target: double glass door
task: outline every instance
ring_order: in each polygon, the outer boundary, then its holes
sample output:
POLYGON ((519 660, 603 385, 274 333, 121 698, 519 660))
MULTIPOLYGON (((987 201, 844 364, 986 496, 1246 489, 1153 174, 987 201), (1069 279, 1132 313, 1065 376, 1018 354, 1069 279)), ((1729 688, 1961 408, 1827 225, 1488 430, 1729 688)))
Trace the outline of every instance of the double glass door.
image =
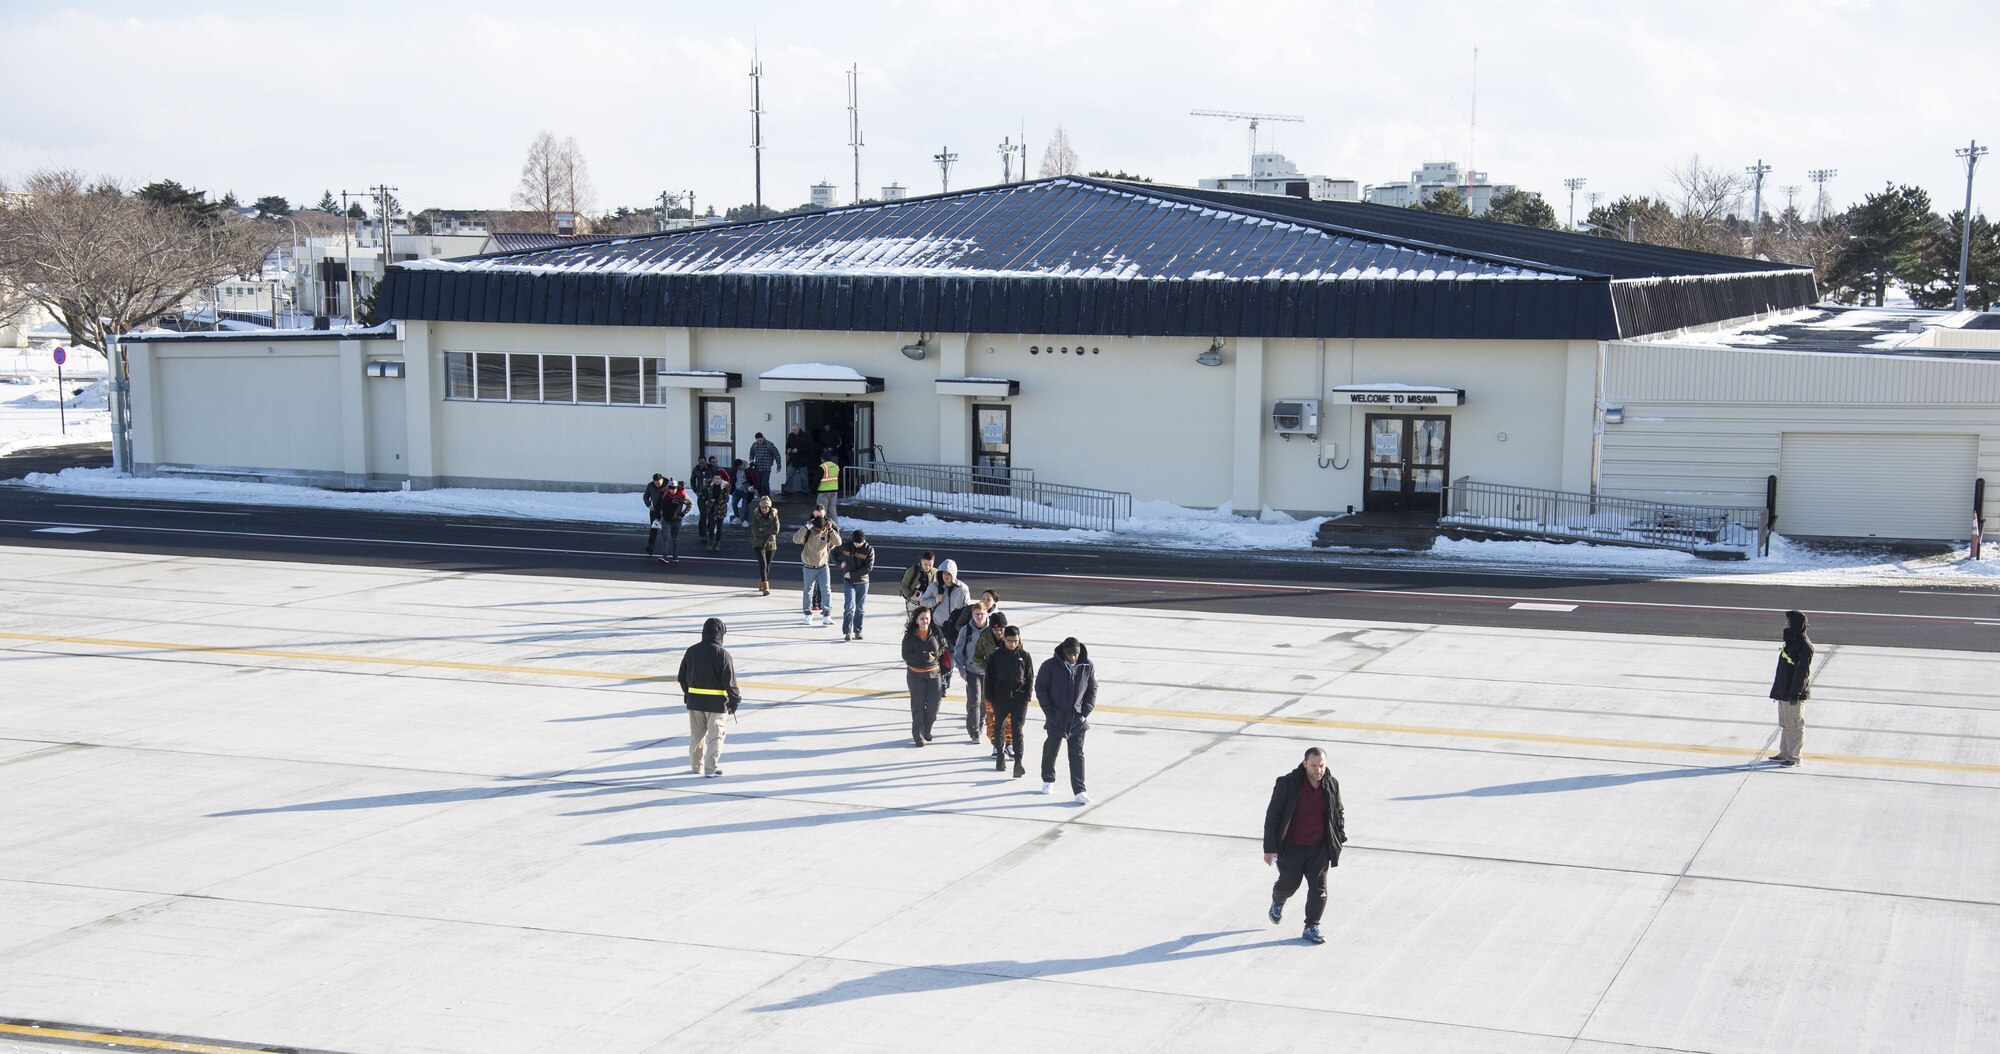
POLYGON ((1441 512, 1441 498, 1448 475, 1448 445, 1449 417, 1369 415, 1366 419, 1367 442, 1366 477, 1363 509, 1371 511, 1403 511, 1436 514, 1441 512))

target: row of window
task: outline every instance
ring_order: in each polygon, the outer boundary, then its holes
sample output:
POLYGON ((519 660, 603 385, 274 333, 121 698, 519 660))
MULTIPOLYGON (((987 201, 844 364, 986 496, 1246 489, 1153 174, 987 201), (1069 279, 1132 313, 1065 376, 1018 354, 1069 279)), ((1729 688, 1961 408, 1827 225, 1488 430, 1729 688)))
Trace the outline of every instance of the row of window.
POLYGON ((664 405, 667 392, 658 384, 662 363, 660 359, 623 356, 475 352, 446 352, 447 398, 464 400, 625 405, 664 405))

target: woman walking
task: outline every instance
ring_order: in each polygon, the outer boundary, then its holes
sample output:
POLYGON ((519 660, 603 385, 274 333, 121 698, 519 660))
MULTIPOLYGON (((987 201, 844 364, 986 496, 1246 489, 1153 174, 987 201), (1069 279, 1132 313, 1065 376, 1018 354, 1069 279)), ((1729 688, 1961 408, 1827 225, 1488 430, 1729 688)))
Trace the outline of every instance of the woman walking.
POLYGON ((909 617, 902 643, 902 656, 907 668, 907 684, 911 710, 913 746, 922 747, 932 739, 932 729, 937 716, 941 697, 939 657, 943 647, 941 636, 933 627, 929 610, 919 609, 909 617))
POLYGON ((761 595, 770 595, 770 572, 781 528, 778 515, 769 496, 761 496, 750 516, 751 535, 758 566, 761 595))

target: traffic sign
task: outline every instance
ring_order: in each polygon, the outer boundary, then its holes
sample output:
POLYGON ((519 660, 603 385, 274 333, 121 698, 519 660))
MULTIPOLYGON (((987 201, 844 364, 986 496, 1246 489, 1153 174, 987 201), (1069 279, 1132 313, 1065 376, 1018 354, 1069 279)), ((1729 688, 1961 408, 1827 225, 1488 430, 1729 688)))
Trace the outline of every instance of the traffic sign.
POLYGON ((53 349, 53 356, 55 364, 58 366, 65 364, 67 356, 65 348, 58 346, 53 349))

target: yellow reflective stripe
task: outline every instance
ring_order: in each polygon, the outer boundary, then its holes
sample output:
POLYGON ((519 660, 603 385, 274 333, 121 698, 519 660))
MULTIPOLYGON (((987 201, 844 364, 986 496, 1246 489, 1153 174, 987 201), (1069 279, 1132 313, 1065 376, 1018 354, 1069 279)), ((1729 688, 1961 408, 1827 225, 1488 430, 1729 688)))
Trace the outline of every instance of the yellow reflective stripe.
POLYGON ((692 687, 684 690, 689 694, 696 694, 725 696, 729 693, 725 690, 720 689, 700 688, 692 687))

